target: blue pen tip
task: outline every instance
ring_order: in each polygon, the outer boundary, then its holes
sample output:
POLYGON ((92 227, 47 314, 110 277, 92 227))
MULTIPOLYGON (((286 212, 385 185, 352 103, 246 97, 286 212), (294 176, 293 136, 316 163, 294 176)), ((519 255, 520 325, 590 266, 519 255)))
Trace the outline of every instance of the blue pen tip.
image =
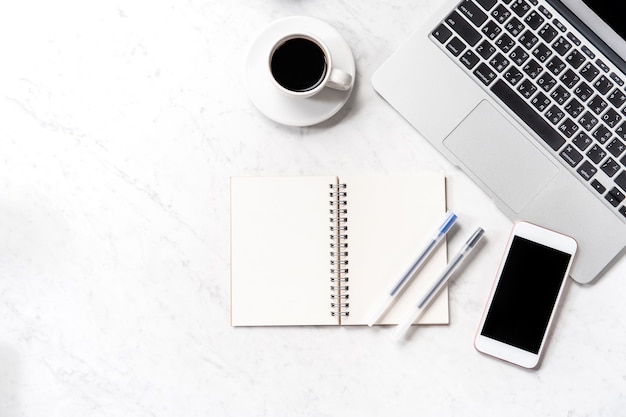
POLYGON ((449 212, 448 216, 444 222, 440 230, 441 233, 447 233, 447 232, 452 226, 455 222, 457 218, 456 214, 452 212, 449 212))

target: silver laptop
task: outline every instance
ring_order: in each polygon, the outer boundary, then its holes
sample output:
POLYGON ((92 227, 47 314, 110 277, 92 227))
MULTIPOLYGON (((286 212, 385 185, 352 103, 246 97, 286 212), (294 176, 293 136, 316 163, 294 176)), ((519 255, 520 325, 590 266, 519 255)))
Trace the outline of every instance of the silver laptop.
POLYGON ((412 35, 374 74, 373 83, 376 90, 434 146, 482 187, 510 219, 523 219, 572 236, 579 242, 579 252, 570 276, 579 283, 589 283, 605 271, 626 246, 626 45, 626 7, 623 2, 591 0, 454 0, 448 2, 423 28, 412 35))

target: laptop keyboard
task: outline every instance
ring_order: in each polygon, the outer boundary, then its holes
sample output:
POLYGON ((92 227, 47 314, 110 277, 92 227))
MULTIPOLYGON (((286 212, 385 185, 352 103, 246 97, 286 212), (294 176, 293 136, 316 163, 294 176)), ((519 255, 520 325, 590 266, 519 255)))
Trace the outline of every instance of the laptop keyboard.
POLYGON ((626 219, 626 102, 625 75, 616 68, 579 33, 539 0, 464 0, 431 32, 431 39, 466 71, 479 85, 502 103, 535 133, 546 148, 595 194, 626 219))

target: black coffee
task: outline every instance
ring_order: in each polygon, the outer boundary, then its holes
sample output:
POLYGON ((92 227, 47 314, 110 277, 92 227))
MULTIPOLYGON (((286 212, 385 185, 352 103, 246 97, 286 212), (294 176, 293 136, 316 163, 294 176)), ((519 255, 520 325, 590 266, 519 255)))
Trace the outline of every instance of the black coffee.
POLYGON ((288 90, 296 92, 305 92, 313 89, 318 86, 325 76, 327 68, 325 55, 323 50, 317 43, 305 38, 294 38, 286 41, 277 47, 272 56, 270 65, 272 74, 275 80, 283 87, 288 90))

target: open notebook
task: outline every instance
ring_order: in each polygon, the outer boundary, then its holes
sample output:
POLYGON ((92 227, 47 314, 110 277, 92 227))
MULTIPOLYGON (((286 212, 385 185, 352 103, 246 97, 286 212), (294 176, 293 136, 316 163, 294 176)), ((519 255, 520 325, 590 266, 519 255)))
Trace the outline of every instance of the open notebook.
MULTIPOLYGON (((430 172, 412 176, 288 177, 231 177, 231 326, 295 325, 363 325, 380 299, 404 273, 436 229, 446 210, 445 176, 430 172)), ((445 240, 378 324, 395 324, 403 320, 446 264, 445 240)), ((448 295, 445 289, 418 323, 448 324, 448 295)))

